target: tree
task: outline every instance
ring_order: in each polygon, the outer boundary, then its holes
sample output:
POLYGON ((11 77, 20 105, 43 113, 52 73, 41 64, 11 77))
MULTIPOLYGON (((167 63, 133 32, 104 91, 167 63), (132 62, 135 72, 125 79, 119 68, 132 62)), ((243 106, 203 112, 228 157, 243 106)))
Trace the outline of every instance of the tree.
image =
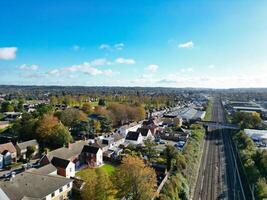
POLYGON ((53 109, 52 105, 46 104, 42 104, 38 106, 36 113, 37 117, 39 116, 43 116, 45 114, 50 113, 54 110, 53 109))
POLYGON ((54 132, 54 127, 59 123, 58 118, 54 116, 51 114, 45 114, 37 121, 36 128, 36 132, 37 136, 40 141, 48 143, 51 136, 54 132))
POLYGON ((56 113, 56 115, 63 124, 68 127, 72 127, 73 123, 76 121, 88 121, 87 115, 81 111, 77 109, 67 109, 63 111, 61 111, 56 113))
POLYGON ((90 103, 89 102, 85 102, 87 103, 84 103, 82 107, 82 111, 87 114, 93 113, 92 112, 92 107, 90 103))
POLYGON ((99 121, 100 121, 101 127, 101 132, 107 133, 111 131, 112 127, 111 128, 111 124, 108 118, 106 117, 101 117, 99 121))
POLYGON ((95 131, 95 133, 99 133, 101 130, 101 123, 97 120, 92 120, 94 129, 95 131))
POLYGON ((167 170, 171 170, 175 165, 176 160, 175 159, 178 154, 178 152, 175 147, 171 146, 172 145, 167 145, 166 149, 164 150, 164 154, 166 158, 167 162, 167 170))
POLYGON ((259 127, 261 123, 261 119, 259 113, 253 112, 254 113, 237 112, 233 115, 233 123, 236 123, 240 125, 241 129, 248 128, 257 128, 259 127))
POLYGON ((87 170, 83 178, 85 181, 85 185, 81 193, 81 196, 83 200, 110 200, 114 199, 115 191, 115 190, 109 177, 107 173, 107 172, 100 168, 96 168, 98 169, 87 169, 87 170))
POLYGON ((97 199, 100 200, 107 200, 114 199, 115 193, 116 193, 111 181, 107 173, 107 172, 100 168, 98 168, 97 167, 96 172, 98 178, 98 182, 95 189, 97 199))
POLYGON ((31 157, 32 159, 33 154, 36 150, 35 146, 27 146, 26 157, 30 162, 31 157))
POLYGON ((19 112, 23 112, 24 108, 23 106, 24 102, 24 100, 23 99, 19 99, 19 101, 17 105, 16 110, 19 112))
POLYGON ((118 191, 117 196, 119 198, 124 198, 134 200, 144 200, 151 199, 155 195, 156 189, 156 175, 154 170, 148 166, 146 166, 143 160, 137 157, 133 156, 125 156, 122 160, 122 164, 118 168, 114 175, 114 182, 115 186, 118 191))
POLYGON ((267 198, 267 183, 265 178, 259 178, 256 184, 256 193, 257 199, 263 199, 267 198))
POLYGON ((14 107, 10 102, 6 101, 4 101, 1 105, 1 112, 10 112, 14 111, 14 107))
POLYGON ((106 106, 106 103, 104 99, 99 99, 98 105, 101 106, 106 106))
POLYGON ((52 105, 56 105, 58 102, 58 98, 55 96, 51 96, 50 98, 50 102, 52 105))
POLYGON ((147 156, 149 161, 151 161, 151 157, 152 158, 156 157, 158 153, 155 149, 154 147, 157 145, 151 140, 149 139, 144 142, 145 146, 144 151, 145 155, 147 156))
POLYGON ((177 175, 171 177, 171 179, 167 181, 162 190, 160 196, 160 200, 188 200, 189 198, 189 187, 187 181, 184 176, 180 173, 175 174, 177 175))
POLYGON ((70 132, 68 130, 63 124, 60 123, 56 125, 53 129, 53 133, 50 138, 51 142, 54 146, 58 146, 61 147, 65 145, 66 145, 71 142, 72 138, 70 132))

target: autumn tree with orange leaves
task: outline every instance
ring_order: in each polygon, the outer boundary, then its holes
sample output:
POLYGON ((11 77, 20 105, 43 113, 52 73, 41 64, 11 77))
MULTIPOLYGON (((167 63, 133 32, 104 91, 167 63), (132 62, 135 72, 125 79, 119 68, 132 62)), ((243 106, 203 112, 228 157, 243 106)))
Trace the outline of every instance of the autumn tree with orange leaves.
POLYGON ((155 171, 151 168, 145 164, 143 160, 137 157, 133 156, 125 156, 122 160, 122 164, 118 168, 115 173, 114 177, 114 184, 118 192, 117 195, 118 198, 123 198, 134 200, 145 200, 150 199, 154 196, 156 192, 156 188, 157 184, 155 171))

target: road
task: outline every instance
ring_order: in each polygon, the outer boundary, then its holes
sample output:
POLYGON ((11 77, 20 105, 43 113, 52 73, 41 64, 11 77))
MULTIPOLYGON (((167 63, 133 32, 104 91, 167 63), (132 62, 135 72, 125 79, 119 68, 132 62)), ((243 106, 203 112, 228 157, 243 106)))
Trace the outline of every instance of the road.
MULTIPOLYGON (((233 147, 230 138, 230 132, 225 129, 221 129, 211 128, 206 135, 204 143, 204 148, 196 186, 193 199, 198 200, 235 199, 246 200, 244 193, 239 173, 236 166, 235 156, 233 152, 233 147)), ((214 101, 212 111, 211 121, 225 123, 226 121, 223 108, 219 98, 216 98, 214 101)))

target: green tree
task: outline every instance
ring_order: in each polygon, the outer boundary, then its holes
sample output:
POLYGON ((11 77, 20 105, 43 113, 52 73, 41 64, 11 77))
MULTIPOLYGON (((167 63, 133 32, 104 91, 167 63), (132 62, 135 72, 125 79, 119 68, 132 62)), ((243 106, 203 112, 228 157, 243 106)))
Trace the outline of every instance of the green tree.
POLYGON ((100 121, 101 127, 101 132, 107 133, 111 131, 111 129, 112 129, 110 120, 106 117, 101 117, 99 121, 100 121))
POLYGON ((93 113, 92 112, 92 107, 90 103, 89 102, 85 102, 87 103, 84 103, 82 107, 82 111, 87 114, 93 113))
POLYGON ((26 157, 30 162, 30 158, 31 159, 33 155, 36 150, 35 146, 27 146, 26 157))
POLYGON ((170 170, 174 168, 172 167, 174 167, 176 163, 175 164, 176 160, 175 159, 178 154, 178 152, 175 147, 171 146, 172 145, 167 145, 166 149, 164 150, 164 154, 166 158, 167 162, 167 170, 170 170))
POLYGON ((98 104, 100 106, 106 106, 106 103, 104 99, 99 99, 98 104))
POLYGON ((54 146, 58 146, 62 147, 62 146, 66 145, 71 142, 72 138, 72 137, 69 131, 68 130, 63 124, 60 123, 56 125, 53 129, 53 133, 52 133, 50 138, 49 138, 51 142, 54 146))
POLYGON ((83 200, 114 200, 115 190, 109 177, 107 173, 103 169, 99 168, 95 169, 87 169, 87 171, 83 178, 85 181, 85 185, 81 193, 81 196, 83 200))
POLYGON ((55 114, 64 125, 68 127, 72 127, 75 122, 78 121, 88 121, 87 115, 81 111, 77 109, 66 109, 66 110, 58 112, 55 114))
POLYGON ((265 178, 259 178, 256 184, 256 193, 257 199, 263 199, 267 198, 267 183, 265 178))
POLYGON ((10 112, 14 111, 14 107, 10 102, 6 101, 4 101, 1 105, 1 112, 10 112))

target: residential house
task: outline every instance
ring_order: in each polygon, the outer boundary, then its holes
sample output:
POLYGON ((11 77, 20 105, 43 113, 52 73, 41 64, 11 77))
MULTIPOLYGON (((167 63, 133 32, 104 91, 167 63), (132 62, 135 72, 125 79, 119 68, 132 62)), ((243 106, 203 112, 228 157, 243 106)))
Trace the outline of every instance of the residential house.
POLYGON ((125 142, 129 142, 127 143, 134 145, 138 145, 143 143, 143 137, 141 133, 136 131, 129 131, 126 136, 125 141, 125 142))
POLYGON ((122 146, 125 140, 125 137, 117 133, 115 133, 111 135, 102 139, 102 144, 108 145, 108 151, 103 152, 104 157, 107 158, 116 157, 120 155, 120 153, 124 150, 121 148, 120 147, 121 144, 122 146))
POLYGON ((162 139, 176 141, 176 142, 179 141, 187 141, 187 140, 189 137, 191 133, 190 131, 182 128, 178 128, 178 129, 168 132, 164 131, 158 131, 157 133, 157 137, 161 138, 162 139))
POLYGON ((46 175, 36 173, 32 172, 23 172, 10 179, 10 181, 4 181, 0 182, 0 187, 5 196, 9 200, 27 200, 31 199, 31 200, 35 199, 46 200, 61 200, 70 199, 72 189, 73 181, 72 179, 65 178, 60 176, 46 175))
POLYGON ((52 165, 56 167, 57 169, 57 174, 63 176, 67 178, 74 177, 75 175, 75 164, 71 161, 63 159, 57 157, 53 157, 52 162, 51 160, 52 165))
POLYGON ((37 140, 33 139, 35 140, 30 140, 25 142, 17 143, 15 146, 15 147, 17 151, 17 155, 19 159, 21 159, 25 160, 26 158, 27 147, 32 146, 36 149, 35 150, 33 154, 33 157, 36 157, 39 152, 39 145, 37 141, 37 140))
POLYGON ((136 131, 137 129, 141 127, 142 123, 133 122, 133 123, 128 124, 124 125, 117 129, 116 133, 120 134, 124 136, 126 136, 128 132, 132 131, 136 131))
POLYGON ((70 144, 66 147, 59 148, 50 152, 49 152, 43 156, 40 160, 40 164, 43 165, 49 164, 53 158, 54 157, 56 157, 71 161, 75 164, 75 168, 76 170, 80 168, 81 166, 81 164, 79 158, 81 152, 84 146, 84 145, 88 145, 88 141, 86 140, 81 140, 70 144))
POLYGON ((155 134, 158 128, 158 124, 160 124, 155 121, 157 120, 153 118, 149 118, 148 120, 143 121, 142 126, 142 128, 146 128, 150 129, 150 130, 153 136, 155 134))
POLYGON ((83 148, 80 156, 81 160, 82 163, 92 167, 96 167, 102 165, 103 163, 103 152, 101 148, 99 147, 94 146, 90 145, 85 145, 83 148))
POLYGON ((57 175, 57 168, 52 164, 48 164, 44 166, 42 166, 39 168, 32 168, 27 171, 29 171, 34 172, 39 174, 48 175, 57 175))
POLYGON ((151 132, 149 128, 139 128, 138 127, 137 132, 140 132, 143 137, 143 140, 146 140, 151 139, 149 140, 154 140, 154 137, 151 132))
POLYGON ((0 147, 0 152, 2 159, 0 159, 1 162, 2 160, 2 163, 0 163, 0 166, 4 167, 5 166, 10 164, 14 162, 16 162, 17 158, 17 154, 16 149, 12 143, 10 141, 9 143, 1 144, 0 147))
POLYGON ((114 134, 107 137, 104 137, 102 140, 102 144, 105 144, 109 146, 109 149, 113 147, 118 147, 122 144, 124 143, 125 139, 125 137, 117 133, 114 133, 114 134))
POLYGON ((22 113, 20 112, 5 112, 3 113, 4 115, 4 120, 7 121, 13 121, 14 120, 22 117, 22 113))
POLYGON ((162 119, 163 120, 163 124, 165 124, 169 126, 174 126, 178 127, 182 126, 183 119, 180 117, 176 115, 175 115, 167 114, 169 115, 164 115, 162 119))

